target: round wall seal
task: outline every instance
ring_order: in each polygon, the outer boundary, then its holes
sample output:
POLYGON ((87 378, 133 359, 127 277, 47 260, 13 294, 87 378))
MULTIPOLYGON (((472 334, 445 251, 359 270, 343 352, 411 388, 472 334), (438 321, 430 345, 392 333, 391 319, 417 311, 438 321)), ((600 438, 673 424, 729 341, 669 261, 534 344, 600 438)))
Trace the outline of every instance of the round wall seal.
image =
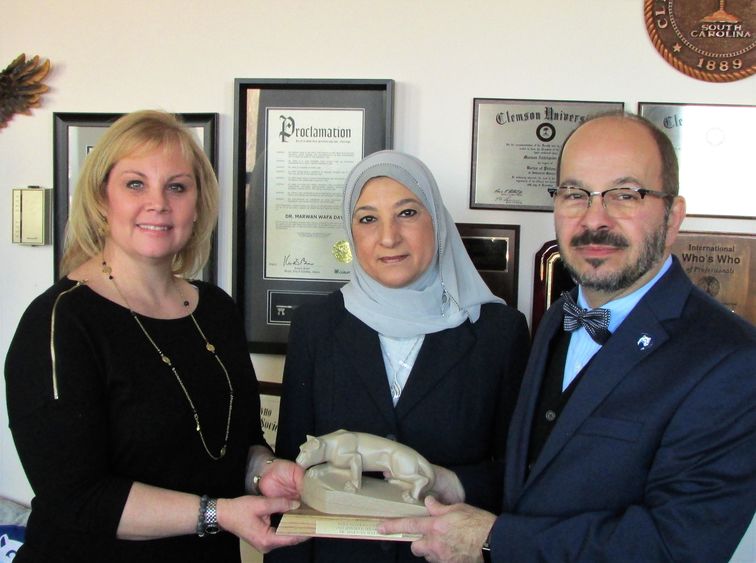
POLYGON ((756 3, 752 0, 644 0, 644 12, 647 29, 653 44, 666 61, 683 73, 700 80, 715 82, 724 82, 742 79, 756 73, 756 3))

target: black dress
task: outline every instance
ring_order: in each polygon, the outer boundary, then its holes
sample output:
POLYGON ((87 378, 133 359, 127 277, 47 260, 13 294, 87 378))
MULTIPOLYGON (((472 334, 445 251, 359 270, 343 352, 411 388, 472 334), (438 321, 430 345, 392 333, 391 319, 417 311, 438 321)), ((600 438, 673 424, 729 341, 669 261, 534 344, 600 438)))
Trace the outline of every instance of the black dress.
MULTIPOLYGON (((235 497, 243 494, 246 462, 249 446, 264 443, 259 420, 259 397, 240 317, 231 298, 215 286, 197 281, 199 300, 194 316, 231 375, 234 399, 227 454, 219 461, 212 460, 202 446, 188 402, 173 373, 162 361, 128 310, 65 278, 37 298, 24 313, 7 355, 5 368, 10 426, 22 464, 35 494, 24 544, 15 561, 95 561, 99 562, 240 561, 238 538, 226 533, 201 538, 191 535, 148 541, 117 541, 116 530, 133 481, 168 489, 217 497, 235 497), (54 331, 55 375, 51 358, 51 326, 54 331), (54 325, 51 317, 56 301, 54 325)), ((229 396, 226 378, 189 317, 167 320, 139 317, 149 334, 175 365, 195 405, 209 449, 216 456, 224 442, 229 396)))

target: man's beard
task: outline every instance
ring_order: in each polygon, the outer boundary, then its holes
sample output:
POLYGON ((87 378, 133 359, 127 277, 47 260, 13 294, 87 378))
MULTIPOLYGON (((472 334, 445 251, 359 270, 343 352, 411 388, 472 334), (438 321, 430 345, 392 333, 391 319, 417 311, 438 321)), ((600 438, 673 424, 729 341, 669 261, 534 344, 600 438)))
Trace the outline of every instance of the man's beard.
MULTIPOLYGON (((631 286, 661 260, 665 252, 667 225, 667 216, 657 230, 648 234, 643 241, 643 246, 637 260, 616 272, 605 274, 601 274, 592 270, 582 273, 576 270, 569 262, 564 252, 561 253, 564 264, 574 281, 584 288, 599 292, 616 293, 631 286)), ((619 234, 604 230, 592 231, 588 230, 570 239, 571 248, 592 244, 608 245, 620 248, 625 248, 629 246, 627 239, 619 234)), ((606 261, 601 258, 595 258, 586 260, 592 267, 597 268, 606 261)))

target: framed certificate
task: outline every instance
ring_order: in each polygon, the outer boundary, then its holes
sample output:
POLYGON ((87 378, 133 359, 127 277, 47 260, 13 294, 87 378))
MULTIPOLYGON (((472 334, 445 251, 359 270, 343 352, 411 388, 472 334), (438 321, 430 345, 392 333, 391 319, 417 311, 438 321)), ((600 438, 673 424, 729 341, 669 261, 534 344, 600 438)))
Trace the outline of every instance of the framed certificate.
POLYGON ((623 102, 598 102, 496 99, 474 98, 470 207, 538 211, 552 211, 552 205, 547 189, 556 185, 557 163, 563 142, 576 127, 591 115, 624 108, 623 102))
POLYGON ((638 113, 655 124, 670 138, 678 156, 680 180, 680 195, 685 197, 688 215, 694 216, 756 218, 756 177, 753 173, 754 145, 753 135, 756 130, 756 106, 711 105, 639 102, 638 113))
MULTIPOLYGON (((53 114, 54 126, 54 212, 53 216, 54 250, 54 276, 56 281, 60 277, 59 266, 62 257, 66 224, 68 220, 70 203, 84 160, 110 125, 124 114, 120 113, 57 113, 53 114)), ((207 155, 217 174, 218 143, 217 139, 218 125, 218 113, 183 113, 178 115, 187 127, 195 133, 197 140, 207 155)), ((205 281, 215 282, 217 278, 217 237, 213 236, 213 249, 207 264, 199 277, 205 281)))
POLYGON ((457 223, 456 225, 466 249, 474 265, 489 288, 495 295, 504 299, 508 305, 517 308, 518 290, 519 236, 520 225, 504 225, 457 223))
POLYGON ((316 80, 236 79, 235 84, 235 148, 236 228, 233 293, 243 313, 250 352, 285 353, 291 315, 299 305, 319 299, 343 285, 349 277, 348 253, 343 251, 346 238, 342 224, 341 203, 346 175, 367 154, 392 147, 393 129, 393 80, 316 80))

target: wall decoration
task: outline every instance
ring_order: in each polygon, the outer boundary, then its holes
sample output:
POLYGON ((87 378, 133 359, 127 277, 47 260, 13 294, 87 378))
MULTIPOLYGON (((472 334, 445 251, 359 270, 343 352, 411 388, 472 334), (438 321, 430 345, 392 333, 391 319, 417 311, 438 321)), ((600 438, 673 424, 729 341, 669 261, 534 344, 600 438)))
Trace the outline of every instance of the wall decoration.
POLYGON ((639 102, 638 113, 653 122, 670 138, 678 156, 680 179, 680 194, 686 198, 687 215, 756 218, 756 177, 753 173, 754 144, 753 134, 756 129, 756 106, 740 106, 639 102))
MULTIPOLYGON (((99 139, 111 124, 124 114, 120 113, 57 113, 53 113, 54 127, 54 212, 53 216, 54 276, 56 281, 59 277, 59 265, 62 258, 66 224, 68 220, 70 203, 84 160, 99 139)), ((217 174, 218 148, 218 113, 185 113, 177 114, 188 128, 193 131, 217 174)), ((216 282, 217 237, 214 236, 212 252, 207 264, 198 277, 205 281, 216 282)))
POLYGON ((671 251, 679 258, 683 268, 694 283, 721 303, 730 310, 756 324, 756 236, 747 234, 699 232, 683 232, 679 233, 671 251))
POLYGON ((535 334, 538 326, 545 312, 560 296, 563 291, 568 291, 576 286, 564 264, 556 240, 550 240, 543 244, 535 256, 533 298, 531 321, 531 334, 535 334))
POLYGON ((353 166, 368 154, 392 147, 393 80, 236 79, 235 84, 235 157, 236 221, 234 295, 243 312, 250 352, 285 353, 291 314, 297 306, 318 299, 342 286, 349 279, 348 253, 343 252, 345 236, 341 218, 341 202, 346 176, 353 166))
POLYGON ((570 133, 588 117, 594 114, 614 110, 623 110, 624 104, 620 102, 598 102, 490 99, 474 98, 470 207, 541 211, 552 211, 553 207, 547 189, 556 185, 557 163, 562 144, 570 133))
POLYGON ((40 107, 42 94, 48 91, 49 87, 41 82, 47 75, 51 67, 50 61, 46 60, 40 63, 39 55, 27 60, 26 55, 22 53, 7 66, 0 74, 0 129, 5 128, 15 113, 30 115, 32 108, 40 107))
POLYGON ((457 223, 456 225, 466 249, 474 265, 489 288, 495 295, 504 299, 508 305, 517 308, 518 292, 519 238, 520 225, 504 225, 457 223))
POLYGON ((714 82, 725 82, 743 79, 756 72, 756 11, 753 6, 753 0, 644 0, 644 13, 647 30, 654 46, 666 62, 679 71, 699 80, 714 82))

